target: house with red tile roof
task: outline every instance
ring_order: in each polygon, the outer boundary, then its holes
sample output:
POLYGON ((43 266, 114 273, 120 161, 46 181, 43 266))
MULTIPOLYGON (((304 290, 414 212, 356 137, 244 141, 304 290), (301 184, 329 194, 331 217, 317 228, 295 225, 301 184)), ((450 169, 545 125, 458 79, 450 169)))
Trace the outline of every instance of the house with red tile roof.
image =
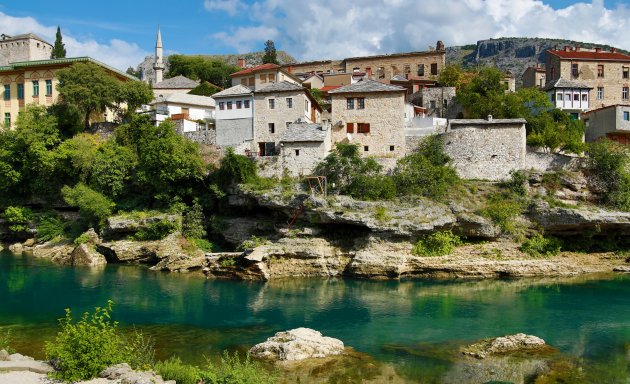
POLYGON ((257 66, 242 69, 242 70, 231 74, 232 82, 232 86, 240 85, 245 86, 255 91, 261 87, 265 87, 273 83, 288 82, 301 85, 300 79, 284 70, 278 65, 272 63, 268 63, 257 66))

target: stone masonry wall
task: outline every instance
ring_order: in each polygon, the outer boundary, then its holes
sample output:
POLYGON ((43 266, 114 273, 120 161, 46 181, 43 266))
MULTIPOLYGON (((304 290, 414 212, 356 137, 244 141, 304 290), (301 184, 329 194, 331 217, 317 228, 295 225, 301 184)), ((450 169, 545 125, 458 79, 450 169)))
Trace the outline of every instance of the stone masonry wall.
POLYGON ((244 118, 242 119, 231 119, 227 120, 223 119, 217 119, 215 123, 216 125, 215 143, 219 146, 237 146, 245 140, 253 138, 252 118, 244 118))
POLYGON ((305 96, 304 91, 296 91, 294 92, 262 93, 256 93, 254 99, 254 109, 255 113, 254 122, 254 145, 260 142, 275 142, 278 146, 280 137, 283 135, 287 128, 287 123, 292 123, 301 117, 310 121, 310 100, 305 96), (272 97, 275 101, 274 109, 269 108, 269 101, 272 97), (288 108, 287 98, 292 98, 292 108, 288 108), (274 123, 274 133, 270 133, 269 123, 274 123), (308 111, 305 107, 306 100, 309 104, 308 111))

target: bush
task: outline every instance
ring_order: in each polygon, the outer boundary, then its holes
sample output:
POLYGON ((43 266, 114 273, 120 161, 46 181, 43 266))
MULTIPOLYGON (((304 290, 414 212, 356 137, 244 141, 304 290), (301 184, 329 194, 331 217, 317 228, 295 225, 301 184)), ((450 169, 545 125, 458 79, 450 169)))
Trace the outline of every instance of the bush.
POLYGON ((58 216, 54 215, 46 215, 41 218, 39 224, 37 228, 37 232, 36 236, 37 240, 41 242, 45 242, 50 241, 56 238, 62 237, 64 234, 64 223, 58 216))
POLYGON ((533 257, 549 257, 556 256, 561 250, 561 242, 557 238, 551 237, 545 237, 541 234, 537 234, 531 238, 527 240, 521 245, 520 250, 524 252, 533 257))
POLYGON ((414 246, 412 253, 418 256, 443 256, 452 253, 456 247, 462 244, 460 237, 449 230, 449 231, 436 232, 426 236, 418 241, 414 246))
POLYGON ((180 229, 180 224, 165 218, 161 220, 150 224, 145 228, 138 230, 133 237, 137 240, 142 241, 146 241, 161 240, 170 234, 180 229))
POLYGON ((4 350, 11 354, 15 353, 15 351, 11 346, 11 339, 12 341, 11 333, 9 329, 5 331, 0 330, 0 350, 4 350))
POLYGON ((396 186, 391 177, 384 175, 358 175, 353 180, 348 187, 345 192, 356 199, 367 200, 388 200, 394 198, 396 195, 396 186))
POLYGON ((375 206, 375 212, 374 216, 377 221, 381 223, 389 222, 392 218, 388 211, 385 207, 381 206, 377 206, 376 208, 375 206))
MULTIPOLYGON (((328 188, 343 194, 349 193, 351 186, 357 177, 373 177, 378 175, 383 167, 372 158, 365 158, 361 157, 358 144, 345 144, 337 143, 335 147, 322 161, 317 164, 313 174, 326 177, 328 188)), ((359 193, 360 187, 355 184, 355 198, 363 198, 359 193)), ((363 182, 358 182, 359 186, 363 182)))
POLYGON ((503 186, 507 188, 511 192, 518 196, 526 196, 528 191, 529 184, 527 174, 523 171, 519 170, 517 171, 513 171, 510 173, 511 177, 509 180, 503 183, 503 186))
POLYGON ((258 237, 254 235, 252 235, 250 239, 244 241, 238 246, 236 250, 238 251, 242 251, 255 248, 259 246, 265 245, 268 241, 266 238, 262 237, 258 237))
POLYGON ((90 241, 90 237, 87 233, 83 233, 74 239, 73 243, 78 246, 79 245, 88 243, 90 241))
POLYGON ((250 159, 244 156, 235 154, 233 148, 228 148, 225 155, 220 162, 220 166, 215 173, 215 177, 218 184, 224 189, 234 184, 247 183, 254 181, 257 177, 256 168, 256 164, 250 159))
POLYGON ((59 320, 61 329, 53 341, 46 342, 45 346, 46 356, 56 370, 50 375, 59 380, 72 381, 87 380, 98 376, 103 369, 112 365, 127 362, 134 368, 139 368, 134 363, 142 359, 138 358, 139 352, 144 353, 147 352, 134 349, 140 343, 128 343, 118 330, 118 323, 111 320, 113 302, 109 300, 106 307, 96 307, 93 313, 86 312, 77 322, 73 323, 71 311, 67 308, 65 317, 59 320))
POLYGON ((177 357, 172 357, 167 360, 156 363, 154 369, 165 380, 175 380, 177 384, 197 384, 202 378, 202 373, 200 369, 194 366, 185 364, 177 357))
POLYGON ((61 191, 64 200, 70 205, 79 208, 79 212, 82 218, 87 221, 88 225, 96 226, 112 214, 114 203, 102 194, 92 189, 83 183, 79 183, 73 187, 64 186, 61 191))
POLYGON ((490 219, 504 231, 504 232, 512 234, 517 231, 516 220, 515 222, 516 217, 522 213, 524 208, 524 203, 513 196, 496 193, 490 196, 485 208, 477 212, 481 215, 490 219))
POLYGON ((195 238, 196 239, 191 239, 191 240, 197 247, 198 248, 205 252, 214 252, 216 247, 213 243, 207 240, 203 239, 195 238))
POLYGON ((433 198, 438 198, 442 196, 454 185, 460 181, 454 168, 450 166, 451 159, 444 152, 442 139, 435 135, 427 138, 422 141, 415 152, 404 157, 399 160, 393 173, 393 177, 399 194, 404 195, 421 195, 433 198))
POLYGON ((184 237, 189 238, 199 239, 203 238, 206 234, 205 227, 204 223, 205 219, 201 205, 196 201, 195 201, 191 207, 187 209, 183 217, 182 226, 182 233, 184 237))
POLYGON ((607 140, 602 140, 590 145, 589 149, 590 165, 591 170, 597 182, 599 189, 603 190, 603 199, 604 203, 618 209, 625 211, 630 211, 630 152, 626 146, 607 140))
POLYGON ((30 209, 23 207, 10 206, 5 209, 4 213, 4 217, 9 224, 9 230, 13 232, 26 232, 29 228, 29 222, 32 218, 32 213, 30 209))

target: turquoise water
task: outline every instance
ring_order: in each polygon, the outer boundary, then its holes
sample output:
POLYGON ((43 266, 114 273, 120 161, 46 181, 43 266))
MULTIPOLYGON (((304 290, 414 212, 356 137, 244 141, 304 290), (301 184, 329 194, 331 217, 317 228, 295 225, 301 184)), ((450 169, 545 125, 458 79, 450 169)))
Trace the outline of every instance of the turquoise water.
POLYGON ((114 317, 125 327, 135 326, 156 337, 159 358, 178 353, 186 361, 198 362, 225 349, 242 350, 264 340, 278 331, 304 326, 316 329, 328 336, 339 338, 354 349, 395 365, 433 365, 437 363, 399 350, 420 345, 444 345, 521 332, 539 336, 565 353, 591 361, 611 361, 623 357, 630 340, 630 275, 612 275, 566 279, 540 279, 488 281, 419 281, 287 280, 265 283, 206 280, 202 275, 171 274, 151 271, 142 267, 109 265, 100 270, 63 267, 26 256, 16 256, 4 251, 0 256, 0 327, 11 327, 17 350, 41 357, 42 342, 54 336, 57 319, 63 316, 65 307, 78 314, 112 299, 115 303, 114 317))

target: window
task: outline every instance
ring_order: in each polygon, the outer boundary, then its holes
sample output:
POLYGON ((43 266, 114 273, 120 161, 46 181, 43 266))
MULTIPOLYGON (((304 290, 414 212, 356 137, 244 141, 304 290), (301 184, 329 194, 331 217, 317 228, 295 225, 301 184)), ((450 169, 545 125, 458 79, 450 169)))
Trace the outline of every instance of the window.
POLYGON ((276 133, 275 132, 275 123, 268 123, 269 132, 272 134, 276 133))
POLYGON ((420 76, 424 76, 424 64, 418 64, 417 71, 417 75, 420 76))
POLYGON ((572 76, 576 78, 579 77, 579 70, 578 65, 577 63, 573 63, 572 65, 571 63, 571 72, 572 76))
POLYGON ((363 148, 365 152, 368 152, 369 150, 369 146, 364 146, 363 148))
POLYGON ((45 80, 46 90, 46 96, 52 96, 53 91, 52 86, 52 80, 45 80))
POLYGON ((39 81, 35 80, 34 82, 33 80, 33 97, 38 97, 39 95, 39 81))
POLYGON ((582 102, 587 102, 588 100, 588 94, 584 93, 583 93, 581 97, 582 98, 582 102))
POLYGON ((554 102, 556 101, 556 95, 555 93, 551 95, 551 101, 554 102))
POLYGON ((580 100, 579 95, 578 93, 574 93, 573 95, 573 99, 574 101, 578 101, 580 100))
POLYGON ((307 100, 305 100, 305 105, 304 103, 305 109, 305 111, 308 112, 310 108, 309 101, 307 100))
POLYGON ((382 66, 378 68, 378 77, 379 79, 383 79, 385 78, 385 74, 384 67, 382 66))
POLYGON ((241 85, 246 86, 247 84, 247 80, 248 80, 247 78, 243 78, 242 80, 241 78, 241 85))
POLYGON ((628 98, 628 92, 629 88, 627 87, 623 87, 622 90, 622 99, 627 100, 628 98))
POLYGON ((271 98, 272 99, 268 99, 268 103, 269 109, 275 109, 275 99, 271 98))
POLYGON ((245 100, 244 103, 244 108, 246 109, 250 108, 250 102, 249 100, 245 100))
POLYGON ((293 108, 293 102, 292 98, 286 98, 286 102, 287 108, 293 108))
POLYGON ((250 77, 248 80, 248 84, 250 87, 254 87, 255 85, 255 77, 250 77))
POLYGON ((347 98, 347 109, 349 110, 354 109, 354 98, 347 98))
POLYGON ((406 78, 407 78, 409 73, 410 73, 411 69, 410 68, 410 64, 404 64, 403 68, 403 72, 404 72, 406 78))
POLYGON ((240 101, 236 101, 236 107, 237 109, 241 109, 242 107, 242 101, 238 100, 240 101))
POLYGON ((347 123, 347 133, 354 133, 354 123, 347 123))
POLYGON ((267 81, 267 75, 265 74, 261 74, 260 76, 259 74, 260 82, 262 83, 266 83, 267 81))
POLYGON ((557 99, 558 101, 562 101, 563 99, 563 95, 562 93, 558 93, 557 95, 557 99))
POLYGON ((368 123, 358 123, 357 126, 357 133, 369 133, 370 131, 370 124, 368 123))
POLYGON ((300 152, 300 150, 299 149, 295 149, 295 156, 299 156, 300 152))
POLYGON ((357 98, 357 109, 365 109, 365 99, 363 98, 357 98))
POLYGON ((628 67, 623 67, 622 72, 622 77, 625 79, 629 79, 630 77, 630 68, 628 67))
POLYGON ((19 100, 24 100, 24 84, 22 83, 18 84, 17 85, 17 96, 19 100))
POLYGON ((395 150, 395 146, 394 145, 390 145, 389 148, 390 151, 394 151, 395 150))
POLYGON ((604 66, 603 64, 599 64, 597 67, 597 75, 599 78, 603 78, 604 76, 604 66))
POLYGON ((11 117, 10 113, 5 113, 4 116, 4 123, 5 127, 10 127, 11 123, 11 117))
POLYGON ((626 111, 624 111, 623 114, 623 120, 626 121, 630 121, 630 112, 626 111))
POLYGON ((10 100, 10 85, 6 84, 8 85, 4 85, 4 100, 6 101, 10 100))
POLYGON ((432 63, 431 66, 431 75, 437 75, 438 73, 438 64, 436 63, 432 63))
POLYGON ((436 107, 436 102, 435 100, 431 100, 430 103, 430 107, 431 109, 435 109, 436 107))
POLYGON ((603 100, 604 96, 604 88, 602 87, 597 87, 597 100, 603 100))
POLYGON ((360 72, 360 67, 354 67, 353 70, 353 72, 360 72))
POLYGON ((270 82, 274 82, 275 80, 275 74, 271 73, 272 74, 268 74, 268 81, 270 82))
POLYGON ((225 102, 219 102, 219 108, 220 110, 224 110, 225 108, 225 102))
POLYGON ((565 101, 570 102, 571 100, 571 94, 569 93, 565 93, 565 101))
POLYGON ((232 104, 234 104, 230 101, 228 101, 227 104, 227 109, 230 110, 232 109, 232 104))

